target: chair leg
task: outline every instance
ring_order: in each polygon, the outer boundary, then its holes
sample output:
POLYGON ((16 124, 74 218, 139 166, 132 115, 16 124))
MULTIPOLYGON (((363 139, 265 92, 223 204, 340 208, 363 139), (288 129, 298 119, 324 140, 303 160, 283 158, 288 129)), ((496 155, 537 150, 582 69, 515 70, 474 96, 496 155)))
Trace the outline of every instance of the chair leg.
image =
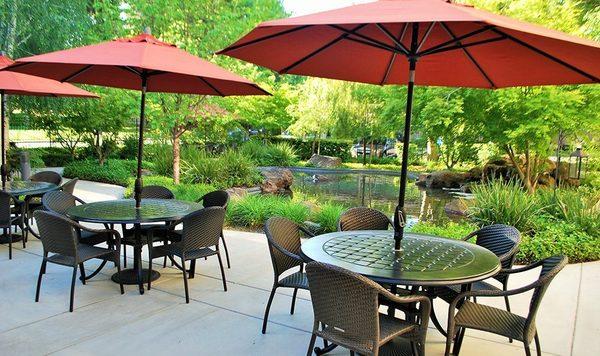
POLYGON ((5 227, 3 230, 3 235, 7 237, 9 242, 9 259, 12 259, 12 235, 10 229, 9 230, 7 235, 7 230, 5 227))
POLYGON ((542 355, 540 342, 539 337, 539 333, 538 335, 537 331, 534 338, 536 347, 536 352, 537 356, 541 356, 542 355))
POLYGON ((232 268, 231 267, 230 263, 230 259, 227 246, 225 241, 223 232, 221 230, 221 241, 222 241, 225 252, 226 260, 228 269, 232 268))
POLYGON ((292 299, 291 305, 290 314, 293 315, 295 310, 295 304, 297 296, 298 288, 294 288, 292 299))
POLYGON ((267 325, 270 308, 276 291, 277 287, 278 286, 274 285, 271 291, 267 304, 264 315, 263 322, 262 330, 262 334, 265 334, 266 332, 267 325))
POLYGON ((526 356, 531 356, 531 353, 529 345, 524 342, 524 347, 526 356))
POLYGON ((225 274, 221 256, 219 252, 217 250, 217 255, 221 272, 222 279, 224 291, 226 292, 227 290, 227 286, 225 274))
MULTIPOLYGON (((509 312, 511 312, 511 310, 508 296, 504 296, 505 303, 506 307, 506 310, 509 312)), ((509 342, 512 343, 513 341, 513 339, 511 338, 509 338, 509 342)))
POLYGON ((70 304, 69 311, 72 312, 73 312, 74 297, 75 283, 77 272, 77 266, 74 266, 73 269, 71 286, 70 297, 70 304))
MULTIPOLYGON (((121 269, 120 264, 119 258, 120 260, 119 251, 117 250, 114 258, 117 270, 117 272, 120 276, 121 269)), ((123 282, 121 278, 119 278, 120 293, 123 295, 124 293, 124 287, 123 282)))
POLYGON ((80 279, 83 285, 87 284, 86 283, 86 279, 84 265, 85 264, 81 263, 79 264, 80 274, 81 274, 80 279))
MULTIPOLYGON (((316 340, 316 334, 313 333, 311 336, 307 353, 307 356, 311 356, 313 352, 313 350, 316 340)), ((264 335, 264 332, 263 333, 264 335)))
POLYGON ((355 355, 354 351, 350 350, 350 356, 354 356, 355 355))
MULTIPOLYGON (((189 305, 189 296, 188 283, 187 272, 184 267, 182 270, 183 274, 184 282, 185 295, 186 301, 189 305)), ((183 257, 181 259, 182 266, 185 266, 185 261, 183 257)))
POLYGON ((46 265, 47 261, 46 262, 45 256, 40 267, 40 271, 38 277, 37 285, 36 289, 35 302, 39 302, 39 296, 41 287, 42 277, 45 272, 46 265))
POLYGON ((187 278, 192 279, 195 277, 196 260, 193 260, 190 262, 189 277, 187 278))
POLYGON ((152 277, 151 279, 153 269, 153 265, 152 261, 153 261, 152 257, 152 253, 151 251, 152 249, 149 245, 149 255, 148 272, 148 276, 147 289, 149 290, 151 289, 151 285, 152 277))
POLYGON ((453 354, 454 356, 458 356, 460 351, 465 334, 466 330, 466 328, 462 327, 464 328, 460 328, 458 333, 457 334, 453 350, 453 354))
POLYGON ((127 268, 127 245, 123 244, 123 264, 124 268, 127 268))

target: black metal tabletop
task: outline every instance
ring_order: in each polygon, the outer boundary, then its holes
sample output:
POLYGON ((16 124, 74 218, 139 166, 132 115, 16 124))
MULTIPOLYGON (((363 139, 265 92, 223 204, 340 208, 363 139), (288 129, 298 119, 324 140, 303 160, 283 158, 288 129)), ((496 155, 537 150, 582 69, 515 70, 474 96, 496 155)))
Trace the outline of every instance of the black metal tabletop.
POLYGON ((5 186, 1 187, 3 191, 14 196, 33 195, 37 195, 41 194, 58 189, 58 187, 56 184, 44 182, 20 181, 7 181, 5 186))
POLYGON ((346 231, 326 234, 311 238, 302 244, 301 250, 304 258, 309 261, 317 261, 338 266, 366 276, 378 282, 399 285, 409 285, 428 286, 465 284, 488 278, 496 274, 501 268, 498 257, 489 250, 468 242, 420 234, 406 233, 402 242, 402 251, 394 251, 393 231, 346 231))
POLYGON ((106 201, 96 202, 75 206, 68 209, 66 213, 70 218, 78 221, 117 224, 140 224, 154 222, 165 222, 177 220, 194 211, 202 209, 202 205, 197 203, 170 199, 142 199, 141 206, 138 210, 135 206, 135 200, 131 199, 121 199, 106 201))

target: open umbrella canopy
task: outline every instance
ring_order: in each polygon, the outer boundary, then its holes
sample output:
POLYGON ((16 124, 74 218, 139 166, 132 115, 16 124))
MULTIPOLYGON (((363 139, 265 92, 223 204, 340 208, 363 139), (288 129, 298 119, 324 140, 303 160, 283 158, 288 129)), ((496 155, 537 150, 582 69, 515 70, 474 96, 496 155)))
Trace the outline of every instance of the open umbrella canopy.
POLYGON ((40 76, 60 81, 138 90, 142 89, 141 77, 145 75, 147 79, 147 92, 157 92, 221 96, 236 95, 264 95, 268 93, 252 82, 220 67, 184 51, 171 44, 160 41, 151 35, 146 33, 134 37, 119 39, 98 44, 59 51, 18 59, 8 70, 40 76))
POLYGON ((394 219, 396 247, 399 251, 406 221, 405 196, 407 181, 408 157, 414 85, 489 88, 520 86, 599 83, 600 79, 600 44, 463 5, 453 3, 449 0, 381 0, 374 2, 298 17, 264 22, 238 41, 219 53, 251 62, 279 72, 383 85, 390 84, 407 84, 407 97, 399 197, 394 219))
POLYGON ((598 83, 600 76, 600 44, 520 21, 444 0, 383 0, 299 17, 264 22, 238 41, 220 52, 224 54, 264 66, 281 73, 298 74, 376 84, 408 84, 409 62, 404 57, 418 58, 418 74, 414 80, 417 85, 488 88, 557 84, 598 83), (412 47, 413 37, 416 37, 416 46, 412 47))
MULTIPOLYGON (((36 76, 6 71, 0 71, 0 90, 3 94, 18 95, 45 96, 87 97, 92 98, 97 98, 97 95, 67 83, 63 83, 53 80, 36 76)), ((13 64, 14 62, 4 55, 0 54, 0 69, 4 68, 13 64)))

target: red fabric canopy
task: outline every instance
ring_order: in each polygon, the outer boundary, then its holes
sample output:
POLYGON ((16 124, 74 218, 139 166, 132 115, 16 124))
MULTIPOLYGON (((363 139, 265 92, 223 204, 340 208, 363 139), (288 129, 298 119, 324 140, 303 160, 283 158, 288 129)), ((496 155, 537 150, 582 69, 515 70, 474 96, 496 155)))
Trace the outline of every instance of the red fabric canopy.
POLYGON ((376 84, 407 84, 409 68, 408 60, 414 23, 419 24, 416 79, 416 85, 492 88, 533 85, 598 83, 600 76, 600 44, 463 5, 455 4, 440 0, 384 0, 298 17, 264 22, 234 44, 219 52, 281 72, 376 84))
POLYGON ((119 39, 107 42, 19 59, 8 70, 40 76, 66 82, 89 84, 119 88, 141 90, 141 73, 147 74, 147 91, 156 92, 225 96, 230 95, 264 95, 268 93, 249 80, 228 71, 216 65, 192 55, 172 45, 158 40, 149 34, 143 34, 130 38, 119 39))
MULTIPOLYGON (((99 96, 67 83, 63 83, 53 80, 30 75, 6 71, 0 71, 0 91, 4 94, 38 96, 57 96, 80 97, 93 97, 97 98, 99 96)), ((12 64, 14 62, 4 55, 0 55, 0 70, 12 64)))

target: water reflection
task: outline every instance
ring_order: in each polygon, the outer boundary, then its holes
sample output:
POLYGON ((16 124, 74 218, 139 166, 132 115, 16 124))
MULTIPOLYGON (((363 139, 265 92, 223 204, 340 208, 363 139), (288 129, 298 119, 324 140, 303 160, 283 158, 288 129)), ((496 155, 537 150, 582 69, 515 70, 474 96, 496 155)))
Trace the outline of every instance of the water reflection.
MULTIPOLYGON (((367 206, 382 211, 391 216, 397 203, 400 181, 399 177, 381 174, 343 173, 330 173, 294 172, 294 183, 292 187, 294 193, 322 202, 334 202, 347 207, 358 206, 367 206)), ((415 220, 441 222, 450 218, 445 211, 445 205, 457 198, 442 190, 421 190, 412 181, 407 188, 406 207, 408 214, 415 220)))

